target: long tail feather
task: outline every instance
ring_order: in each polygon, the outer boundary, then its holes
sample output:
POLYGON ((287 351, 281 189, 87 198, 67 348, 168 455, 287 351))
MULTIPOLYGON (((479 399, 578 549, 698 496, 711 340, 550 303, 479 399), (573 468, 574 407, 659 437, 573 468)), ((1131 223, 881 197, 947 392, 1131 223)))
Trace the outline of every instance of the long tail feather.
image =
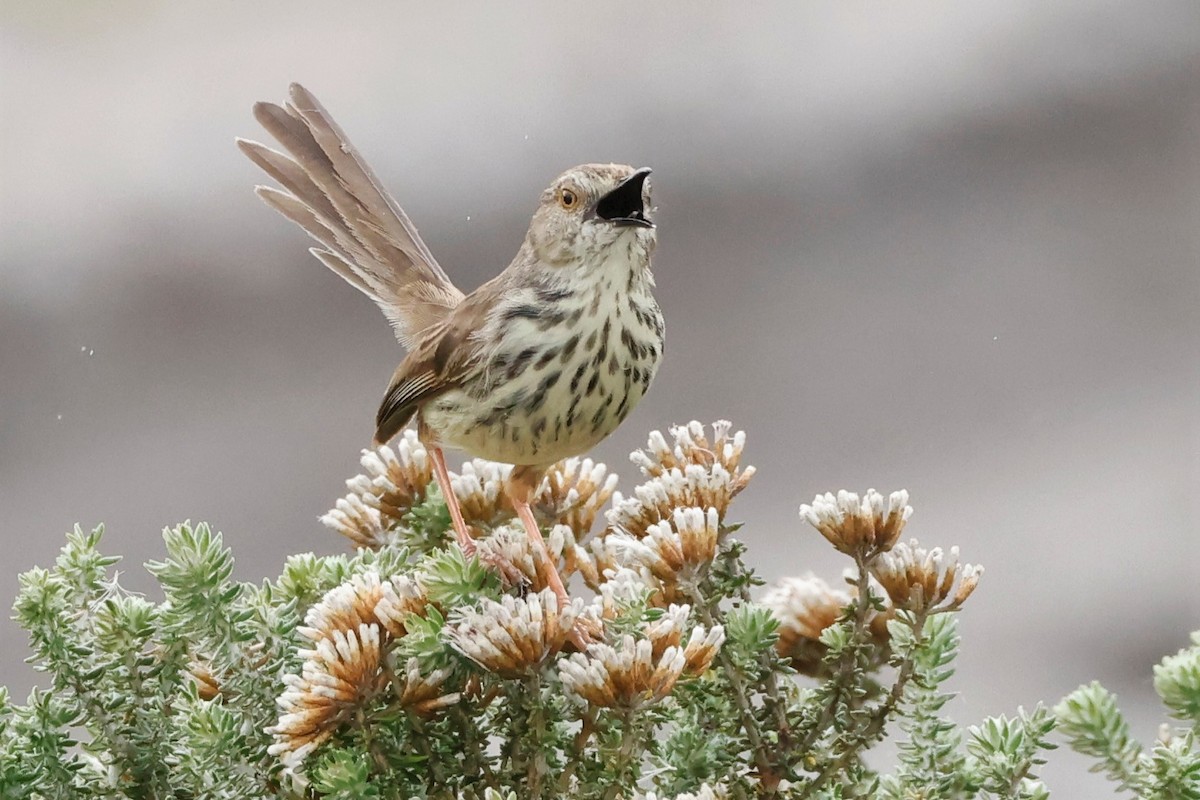
POLYGON ((300 226, 323 246, 312 251, 324 264, 375 301, 391 321, 402 344, 411 344, 421 332, 447 315, 463 298, 433 257, 406 213, 382 188, 380 182, 316 98, 304 88, 293 83, 286 106, 260 102, 254 106, 255 117, 287 152, 280 152, 253 141, 238 139, 238 147, 286 191, 259 186, 258 195, 269 205, 300 226))

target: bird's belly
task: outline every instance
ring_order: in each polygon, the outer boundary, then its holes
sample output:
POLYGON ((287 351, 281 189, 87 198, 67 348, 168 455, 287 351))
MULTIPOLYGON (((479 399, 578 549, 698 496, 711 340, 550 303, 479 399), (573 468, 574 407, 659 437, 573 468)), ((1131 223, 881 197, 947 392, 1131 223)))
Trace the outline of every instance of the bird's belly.
POLYGON ((629 333, 609 336, 606 328, 604 337, 582 337, 569 358, 552 341, 511 369, 524 351, 499 359, 488 380, 448 392, 422 409, 423 421, 445 445, 459 448, 474 456, 512 464, 543 465, 586 452, 610 434, 629 414, 645 393, 658 365, 662 345, 634 344, 629 333), (552 347, 556 351, 553 359, 544 357, 552 347))

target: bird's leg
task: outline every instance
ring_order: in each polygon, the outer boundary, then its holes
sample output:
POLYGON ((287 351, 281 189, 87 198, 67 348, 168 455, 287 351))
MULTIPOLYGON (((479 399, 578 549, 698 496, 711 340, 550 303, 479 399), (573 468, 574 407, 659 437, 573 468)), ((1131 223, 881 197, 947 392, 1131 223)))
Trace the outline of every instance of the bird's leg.
POLYGON ((426 443, 426 448, 432 460, 435 477, 448 509, 460 548, 467 557, 474 555, 476 547, 464 519, 456 496, 453 491, 443 452, 439 446, 426 443))
MULTIPOLYGON (((556 565, 550 555, 543 536, 530 506, 529 501, 544 471, 516 466, 506 484, 506 492, 532 543, 537 557, 541 559, 545 567, 549 587, 556 595, 560 608, 570 603, 571 599, 564 585, 556 565)), ((591 640, 581 622, 577 622, 570 635, 570 639, 580 651, 584 651, 591 640)))

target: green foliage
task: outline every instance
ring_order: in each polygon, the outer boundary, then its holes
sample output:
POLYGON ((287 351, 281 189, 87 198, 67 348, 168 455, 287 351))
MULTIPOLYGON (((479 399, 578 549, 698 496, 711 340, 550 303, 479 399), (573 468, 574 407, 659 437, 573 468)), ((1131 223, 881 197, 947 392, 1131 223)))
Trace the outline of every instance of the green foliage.
POLYGON ((1200 797, 1200 750, 1195 739, 1200 726, 1200 635, 1192 633, 1192 644, 1175 655, 1166 657, 1154 669, 1154 685, 1170 715, 1185 724, 1181 727, 1162 726, 1157 744, 1147 752, 1131 735, 1127 724, 1117 705, 1116 697, 1097 683, 1081 686, 1054 708, 1059 730, 1074 749, 1097 760, 1093 771, 1101 771, 1121 788, 1135 793, 1138 797, 1159 800, 1194 800, 1200 797))
POLYGON ((983 790, 996 797, 1032 800, 1046 796, 1048 791, 1038 782, 1034 769, 1045 763, 1043 752, 1054 747, 1047 738, 1055 726, 1055 720, 1048 710, 1039 704, 1030 714, 1021 709, 1015 719, 1004 716, 987 719, 979 726, 970 728, 969 755, 973 758, 972 771, 981 774, 983 790))
POLYGON ((1094 682, 1078 689, 1066 697, 1055 709, 1061 733, 1066 736, 1074 749, 1099 760, 1093 770, 1101 771, 1121 788, 1128 788, 1136 771, 1142 748, 1132 737, 1128 725, 1119 710, 1114 695, 1098 683, 1094 682))
POLYGON ((454 608, 471 605, 481 598, 497 599, 501 593, 499 577, 474 558, 467 559, 457 546, 450 546, 434 552, 423 564, 423 582, 431 600, 444 608, 454 608))
POLYGON ((1156 690, 1174 717, 1190 723, 1194 731, 1200 732, 1200 633, 1193 633, 1192 638, 1192 647, 1181 650, 1178 654, 1164 658, 1162 662, 1154 668, 1154 684, 1156 690))

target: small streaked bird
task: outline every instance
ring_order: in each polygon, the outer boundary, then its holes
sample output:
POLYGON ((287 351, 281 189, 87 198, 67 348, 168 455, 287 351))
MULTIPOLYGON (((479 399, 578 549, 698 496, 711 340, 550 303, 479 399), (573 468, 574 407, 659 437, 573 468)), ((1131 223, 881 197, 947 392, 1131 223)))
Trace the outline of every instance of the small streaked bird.
MULTIPOLYGON (((563 172, 542 194, 516 258, 498 275, 466 296, 454 286, 417 233, 416 228, 312 93, 294 83, 284 106, 261 102, 254 106, 255 117, 287 154, 251 141, 237 141, 244 153, 284 188, 257 187, 258 196, 321 243, 310 251, 325 265, 379 304, 408 353, 393 375, 376 417, 375 445, 389 441, 415 417, 419 437, 427 447, 461 547, 470 555, 475 546, 452 491, 442 447, 454 447, 481 458, 514 465, 508 495, 538 552, 551 562, 528 502, 550 464, 585 452, 612 433, 647 392, 663 353, 663 318, 652 293, 651 257, 657 234, 650 215, 649 169, 610 164, 585 164, 563 172)), ((551 563, 551 587, 563 602, 568 595, 551 563)))

